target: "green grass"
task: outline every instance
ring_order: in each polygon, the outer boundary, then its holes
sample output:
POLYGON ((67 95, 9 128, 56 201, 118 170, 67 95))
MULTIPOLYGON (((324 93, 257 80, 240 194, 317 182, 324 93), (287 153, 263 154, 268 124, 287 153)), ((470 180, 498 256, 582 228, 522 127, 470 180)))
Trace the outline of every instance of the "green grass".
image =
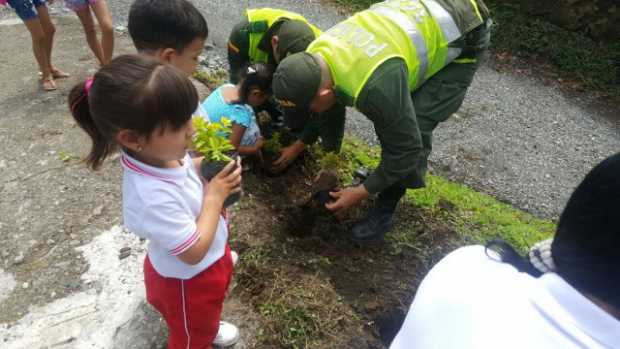
MULTIPOLYGON (((414 190, 408 190, 404 203, 423 210, 423 216, 433 220, 445 222, 458 232, 466 243, 484 243, 494 238, 503 238, 521 251, 525 251, 536 242, 552 236, 556 226, 552 221, 537 218, 510 205, 502 202, 486 194, 478 192, 464 185, 447 180, 441 177, 429 174, 426 179, 427 184, 426 188, 414 190)), ((342 152, 349 163, 348 167, 352 170, 360 166, 375 168, 379 162, 379 150, 370 148, 359 141, 347 138, 344 143, 342 152)), ((416 247, 416 226, 411 224, 409 228, 387 237, 400 248, 401 246, 416 247)))
POLYGON ((406 197, 408 203, 421 207, 431 215, 439 218, 443 217, 452 221, 457 231, 470 241, 483 244, 494 238, 500 238, 504 239, 520 250, 525 251, 536 242, 550 237, 555 229, 555 224, 551 221, 537 218, 510 205, 503 203, 488 195, 473 190, 463 185, 449 181, 439 176, 427 175, 427 187, 419 190, 409 190, 406 197), (445 210, 446 203, 449 203, 450 210, 445 210))
POLYGON ((493 31, 492 48, 497 50, 510 52, 518 56, 532 58, 542 58, 552 63, 563 77, 581 81, 589 88, 601 90, 613 97, 620 97, 620 43, 599 44, 584 34, 567 30, 539 18, 529 16, 521 12, 517 4, 496 0, 486 0, 489 6, 496 24, 493 31))
POLYGON ((218 69, 213 71, 198 71, 193 74, 194 78, 208 87, 212 91, 223 84, 228 80, 228 72, 222 69, 218 69))
POLYGON ((283 345, 295 348, 307 347, 308 339, 317 334, 320 326, 320 321, 310 313, 303 307, 289 305, 284 302, 279 300, 274 303, 265 303, 260 306, 261 315, 280 325, 280 341, 283 345))
MULTIPOLYGON (((584 84, 587 88, 601 91, 613 98, 620 98, 620 42, 601 44, 597 43, 584 34, 567 30, 539 18, 523 13, 517 3, 504 0, 485 0, 491 12, 495 23, 492 34, 492 49, 496 51, 505 51, 519 57, 535 59, 541 59, 550 63, 556 68, 559 75, 565 79, 577 80, 584 84)), ((373 0, 332 0, 333 2, 346 7, 352 12, 364 9, 379 1, 373 0)))

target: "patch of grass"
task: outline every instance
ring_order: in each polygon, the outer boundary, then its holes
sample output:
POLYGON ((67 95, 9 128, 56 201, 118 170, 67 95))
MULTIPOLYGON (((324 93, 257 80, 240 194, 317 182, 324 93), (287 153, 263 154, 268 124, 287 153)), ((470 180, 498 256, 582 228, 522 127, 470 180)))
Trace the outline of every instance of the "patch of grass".
POLYGON ((322 169, 335 165, 338 174, 343 185, 350 185, 353 180, 353 174, 356 169, 360 167, 371 168, 378 166, 380 150, 378 149, 369 148, 366 144, 357 139, 350 137, 345 137, 340 153, 325 153, 318 144, 314 145, 311 150, 314 158, 317 159, 315 168, 313 170, 317 172, 322 169))
POLYGON ((427 188, 407 191, 406 203, 423 207, 428 214, 439 219, 449 220, 454 224, 457 231, 470 241, 483 244, 494 238, 500 238, 504 239, 523 252, 536 242, 550 237, 555 229, 555 224, 551 221, 537 218, 527 213, 501 202, 486 194, 477 192, 463 185, 449 181, 439 176, 427 175, 427 188))
MULTIPOLYGON (((555 229, 555 224, 551 221, 537 218, 483 193, 478 192, 464 185, 449 181, 441 177, 429 174, 426 179, 427 186, 422 189, 408 190, 403 204, 413 206, 423 210, 421 216, 444 222, 452 226, 469 243, 484 243, 493 238, 503 238, 521 251, 526 251, 529 246, 552 235, 555 229)), ((375 168, 379 162, 379 149, 373 149, 356 140, 346 139, 343 148, 343 154, 350 162, 349 168, 352 170, 358 166, 363 166, 369 168, 375 168)), ((417 249, 415 225, 403 231, 388 236, 388 240, 398 245, 399 249, 404 246, 417 249)))
POLYGON ((337 4, 345 7, 351 10, 352 11, 358 11, 363 10, 367 8, 371 5, 375 3, 382 1, 380 0, 332 0, 333 2, 337 4))
MULTIPOLYGON (((287 348, 315 348, 326 342, 336 343, 347 338, 339 338, 339 331, 350 330, 359 319, 357 315, 343 303, 341 298, 325 280, 324 276, 318 273, 295 272, 290 262, 290 256, 284 256, 278 246, 273 246, 275 250, 264 247, 251 249, 242 259, 237 275, 239 282, 246 291, 256 295, 253 302, 262 318, 262 324, 265 328, 260 337, 260 347, 268 347, 272 345, 287 348), (264 286, 260 289, 251 285, 260 284, 264 286), (251 278, 254 283, 247 283, 251 278)), ((330 262, 319 256, 314 263, 322 264, 330 262)))
MULTIPOLYGON (((492 33, 492 39, 491 48, 497 51, 506 51, 516 56, 527 58, 542 59, 549 62, 557 68, 558 72, 563 78, 580 81, 588 88, 602 91, 614 98, 620 98, 620 42, 601 44, 596 42, 584 34, 567 30, 540 18, 524 13, 520 8, 518 3, 502 0, 486 0, 495 24, 492 33)), ((375 0, 331 0, 347 8, 352 12, 362 10, 379 1, 375 0)))
POLYGON ((303 347, 308 347, 308 341, 318 330, 318 320, 303 307, 289 307, 280 300, 275 303, 264 303, 259 308, 261 315, 279 323, 282 344, 296 348, 303 347))
POLYGON ((194 78, 208 87, 212 91, 223 84, 228 80, 228 72, 223 69, 218 69, 214 71, 198 71, 192 75, 194 78))

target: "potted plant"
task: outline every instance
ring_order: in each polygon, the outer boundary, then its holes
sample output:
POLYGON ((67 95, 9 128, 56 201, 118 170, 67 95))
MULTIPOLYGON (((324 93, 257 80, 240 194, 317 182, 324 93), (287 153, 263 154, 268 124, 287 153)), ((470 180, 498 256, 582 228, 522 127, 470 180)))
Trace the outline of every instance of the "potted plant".
POLYGON ((318 162, 320 170, 311 188, 312 199, 316 201, 319 205, 323 205, 334 200, 329 194, 329 192, 334 191, 338 188, 340 183, 339 178, 339 173, 341 165, 341 159, 339 153, 333 152, 321 153, 318 162))
POLYGON ((262 151, 262 167, 268 174, 273 175, 278 172, 273 168, 273 164, 280 156, 282 145, 280 141, 280 132, 274 132, 270 138, 266 140, 263 146, 262 151))
MULTIPOLYGON (((201 165, 201 174, 205 179, 210 180, 214 177, 231 161, 237 157, 234 146, 229 142, 228 137, 232 131, 232 126, 231 121, 226 118, 221 118, 219 122, 209 122, 201 117, 194 117, 192 121, 195 129, 195 134, 193 140, 193 146, 194 150, 204 156, 201 165)), ((232 194, 225 200, 224 207, 228 207, 236 202, 240 199, 242 192, 232 194)), ((234 170, 239 166, 235 164, 234 170)))
POLYGON ((345 165, 339 153, 331 152, 327 152, 315 147, 311 152, 313 163, 313 173, 318 166, 319 172, 314 179, 310 189, 310 196, 302 203, 297 205, 293 205, 286 210, 290 213, 289 227, 288 231, 295 236, 307 236, 311 234, 314 229, 317 219, 322 218, 331 217, 331 213, 326 209, 325 204, 335 201, 329 193, 337 190, 340 184, 339 173, 345 165))

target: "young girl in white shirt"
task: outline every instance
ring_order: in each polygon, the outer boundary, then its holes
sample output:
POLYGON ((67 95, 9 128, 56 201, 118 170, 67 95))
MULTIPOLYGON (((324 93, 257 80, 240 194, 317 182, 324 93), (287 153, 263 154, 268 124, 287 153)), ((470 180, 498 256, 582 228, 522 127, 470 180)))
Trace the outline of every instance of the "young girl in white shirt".
POLYGON ((143 264, 147 299, 164 317, 169 329, 168 348, 210 348, 212 344, 226 346, 234 344, 239 337, 235 326, 219 321, 225 294, 231 277, 233 264, 227 240, 228 236, 227 222, 223 212, 223 203, 229 194, 239 190, 241 166, 233 172, 233 161, 208 183, 203 183, 198 169, 201 158, 191 159, 186 150, 194 132, 191 117, 198 102, 198 96, 192 83, 177 69, 151 58, 135 55, 125 55, 115 59, 98 71, 93 78, 75 86, 68 97, 72 114, 79 125, 91 138, 92 146, 85 162, 93 169, 98 169, 109 155, 120 148, 123 171, 123 213, 125 226, 139 236, 149 240, 148 253, 143 264))

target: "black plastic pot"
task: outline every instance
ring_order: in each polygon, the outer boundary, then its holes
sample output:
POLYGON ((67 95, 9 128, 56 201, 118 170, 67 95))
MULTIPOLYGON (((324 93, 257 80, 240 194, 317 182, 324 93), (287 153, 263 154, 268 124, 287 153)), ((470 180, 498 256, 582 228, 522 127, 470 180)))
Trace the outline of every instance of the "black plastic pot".
MULTIPOLYGON (((205 179, 210 180, 218 174, 228 163, 227 161, 207 161, 205 158, 201 163, 201 174, 205 179)), ((230 194, 225 201, 223 206, 226 208, 237 202, 242 197, 243 191, 237 192, 239 193, 230 194)), ((236 153, 228 155, 232 158, 236 160, 237 154, 236 153)), ((232 170, 233 171, 239 167, 236 163, 232 170)))
POLYGON ((312 186, 311 191, 312 195, 312 199, 321 205, 334 201, 334 200, 328 192, 335 191, 338 187, 339 182, 337 174, 333 171, 323 171, 315 182, 312 186))
POLYGON ((280 157, 280 153, 275 153, 263 151, 261 158, 261 167, 263 171, 267 176, 274 177, 280 175, 284 173, 284 171, 279 171, 274 168, 273 163, 280 157))

